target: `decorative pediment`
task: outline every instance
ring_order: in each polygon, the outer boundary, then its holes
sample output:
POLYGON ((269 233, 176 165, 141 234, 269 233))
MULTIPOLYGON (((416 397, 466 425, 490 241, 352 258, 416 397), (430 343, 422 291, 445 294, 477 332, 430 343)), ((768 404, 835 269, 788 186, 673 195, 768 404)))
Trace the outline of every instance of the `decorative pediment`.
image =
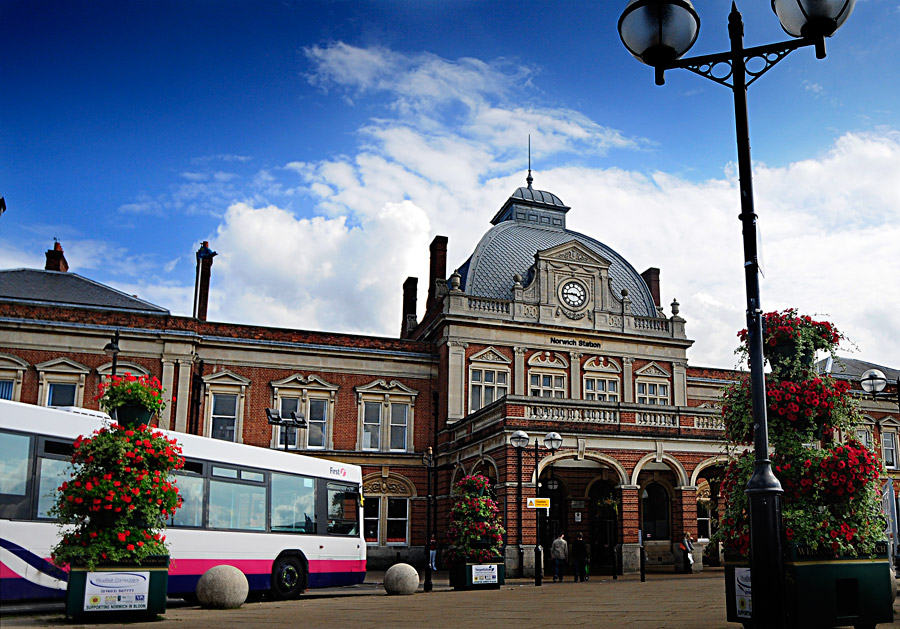
POLYGON ((876 422, 876 420, 868 415, 865 415, 861 417, 861 423, 867 426, 868 427, 874 426, 876 422))
POLYGON ((536 252, 536 259, 560 261, 560 262, 608 268, 612 263, 599 255, 577 240, 573 240, 544 250, 536 252))
POLYGON ((22 371, 28 368, 29 364, 28 362, 14 355, 0 352, 0 370, 11 370, 22 371))
POLYGON ((661 367, 656 362, 652 362, 636 371, 635 372, 636 376, 668 378, 672 375, 669 372, 661 367))
POLYGON ((617 362, 606 357, 595 356, 586 361, 583 367, 584 371, 615 373, 621 373, 621 368, 617 362))
POLYGON ((79 374, 84 375, 90 373, 90 368, 67 357, 60 357, 35 365, 35 368, 40 372, 64 373, 71 374, 79 374))
MULTIPOLYGON (((117 361, 116 374, 118 376, 124 376, 127 372, 135 376, 149 375, 151 373, 146 368, 137 364, 130 362, 117 361)), ((102 376, 111 376, 112 370, 112 363, 110 362, 97 368, 97 372, 102 376)))
POLYGON ((385 399, 393 395, 399 395, 408 396, 414 399, 420 392, 409 387, 398 381, 394 380, 388 382, 383 379, 379 379, 368 384, 355 387, 358 398, 361 400, 363 396, 367 394, 384 395, 385 399))
POLYGON ((328 382, 317 375, 311 374, 307 376, 297 373, 295 373, 283 379, 270 382, 272 387, 276 389, 285 388, 310 389, 320 390, 337 391, 340 386, 328 382))
POLYGON ((896 430, 900 429, 900 421, 890 416, 888 416, 879 420, 878 424, 879 423, 882 429, 889 429, 896 430))
POLYGON ((492 347, 489 347, 469 357, 471 362, 483 362, 505 364, 510 364, 512 361, 492 347))
POLYGON ((203 376, 202 379, 207 386, 215 385, 236 386, 245 387, 251 385, 251 380, 226 369, 226 370, 219 371, 203 376))
POLYGON ((569 364, 567 359, 562 355, 558 353, 546 351, 534 353, 528 360, 529 366, 535 367, 558 368, 568 368, 569 364))

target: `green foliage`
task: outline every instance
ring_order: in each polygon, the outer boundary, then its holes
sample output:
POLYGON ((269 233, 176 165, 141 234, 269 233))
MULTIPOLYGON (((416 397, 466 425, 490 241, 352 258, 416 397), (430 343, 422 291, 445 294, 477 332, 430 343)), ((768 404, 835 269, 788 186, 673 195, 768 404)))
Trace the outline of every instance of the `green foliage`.
POLYGON ((147 556, 166 554, 165 535, 165 520, 182 504, 177 488, 171 478, 172 471, 183 467, 184 461, 178 443, 144 425, 130 430, 113 423, 110 429, 102 428, 88 438, 80 437, 74 442, 72 460, 74 468, 71 479, 61 485, 51 514, 59 518, 62 536, 52 552, 54 562, 62 566, 69 564, 93 568, 103 562, 122 562, 140 564, 147 556))
POLYGON ((460 480, 455 487, 457 494, 451 513, 447 534, 450 547, 445 553, 447 560, 451 563, 459 561, 490 561, 499 558, 504 531, 496 502, 489 497, 484 496, 489 487, 489 479, 480 475, 469 475, 460 480))
POLYGON ((135 405, 144 407, 155 414, 161 412, 167 404, 163 396, 165 392, 157 378, 144 375, 137 377, 127 372, 123 377, 113 376, 106 382, 101 383, 95 401, 99 401, 101 409, 110 412, 114 409, 124 405, 135 405))
MULTIPOLYGON (((851 437, 862 422, 857 407, 849 393, 849 384, 826 375, 818 375, 810 371, 815 350, 834 351, 843 336, 829 323, 797 315, 795 308, 766 315, 765 349, 773 372, 766 378, 768 431, 774 472, 785 492, 782 499, 782 536, 785 549, 789 542, 809 546, 814 550, 839 556, 854 556, 873 553, 875 542, 883 541, 885 524, 881 510, 879 493, 881 468, 876 454, 851 437), (792 349, 789 353, 772 349, 786 345, 792 349)), ((749 504, 745 489, 753 470, 754 453, 744 447, 753 442, 753 420, 749 381, 745 379, 730 386, 723 395, 722 410, 732 457, 721 487, 725 512, 714 538, 723 543, 727 552, 749 557, 749 504)), ((737 352, 747 355, 746 330, 738 334, 744 344, 737 352)))

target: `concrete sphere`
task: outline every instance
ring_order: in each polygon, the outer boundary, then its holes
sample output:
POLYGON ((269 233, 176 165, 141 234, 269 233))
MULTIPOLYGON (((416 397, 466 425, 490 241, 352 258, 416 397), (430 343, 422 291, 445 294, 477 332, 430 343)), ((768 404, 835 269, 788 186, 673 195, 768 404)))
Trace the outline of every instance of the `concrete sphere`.
POLYGON ((384 576, 384 588, 389 595, 399 594, 400 595, 407 595, 414 594, 418 588, 419 584, 419 576, 415 568, 408 564, 404 563, 400 563, 392 566, 387 570, 384 576))
POLYGON ((249 591, 249 585, 246 577, 238 568, 228 565, 218 565, 205 572, 198 581, 196 593, 201 606, 206 608, 221 609, 239 608, 246 601, 249 591))

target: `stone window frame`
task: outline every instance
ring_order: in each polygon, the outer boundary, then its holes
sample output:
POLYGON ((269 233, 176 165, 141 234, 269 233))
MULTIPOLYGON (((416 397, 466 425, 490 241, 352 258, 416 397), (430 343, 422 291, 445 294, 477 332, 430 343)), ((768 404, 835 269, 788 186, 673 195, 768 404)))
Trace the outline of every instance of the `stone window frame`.
POLYGON ((35 365, 38 375, 38 406, 49 406, 49 397, 52 384, 75 384, 74 406, 84 408, 84 394, 86 378, 90 372, 90 368, 67 357, 60 357, 35 365))
POLYGON ((900 469, 900 443, 898 443, 898 437, 900 437, 900 422, 892 418, 885 418, 880 421, 880 442, 878 451, 881 457, 882 462, 885 468, 891 470, 896 470, 900 469), (893 464, 889 466, 886 454, 888 444, 890 444, 893 455, 893 464))
POLYGON ((673 387, 672 386, 672 374, 653 361, 635 372, 635 377, 634 398, 636 403, 649 406, 668 406, 672 404, 673 387), (649 391, 651 385, 659 386, 664 384, 667 392, 665 396, 658 394, 651 394, 649 391), (647 386, 648 391, 642 395, 640 391, 642 385, 647 386), (658 401, 656 404, 649 403, 650 398, 658 401), (665 400, 665 404, 658 404, 659 400, 665 400), (641 402, 642 397, 648 401, 641 402))
MULTIPOLYGON (((273 407, 280 413, 281 409, 281 399, 286 398, 297 398, 299 408, 308 422, 310 415, 310 403, 314 400, 326 401, 325 424, 325 437, 323 446, 308 446, 308 428, 295 429, 297 433, 294 446, 288 446, 288 450, 313 450, 317 451, 334 449, 333 443, 335 403, 339 385, 331 383, 316 374, 303 375, 298 372, 285 378, 271 382, 273 407), (302 448, 301 443, 305 444, 302 448)), ((284 428, 280 426, 272 426, 272 431, 270 447, 274 449, 284 449, 281 439, 280 434, 284 428)))
MULTIPOLYGON (((543 399, 569 399, 569 361, 560 353, 549 351, 534 352, 528 361, 527 386, 527 395, 534 397, 539 397, 543 399), (550 390, 554 394, 550 396, 532 396, 531 376, 549 376, 553 378, 550 390), (554 380, 562 376, 562 388, 556 387, 554 380), (556 395, 557 390, 564 395, 556 395)), ((542 382, 538 390, 545 390, 542 382)))
POLYGON ((411 388, 396 380, 387 381, 383 379, 378 379, 367 384, 355 387, 357 398, 358 413, 357 430, 357 450, 369 452, 412 452, 414 447, 415 404, 419 391, 411 388), (379 448, 363 448, 365 407, 366 403, 377 403, 381 405, 379 416, 379 448), (392 409, 394 405, 407 405, 405 447, 401 449, 394 449, 390 447, 392 409))
MULTIPOLYGON (((378 516, 377 539, 373 541, 366 540, 367 546, 376 547, 401 547, 410 545, 412 515, 411 511, 412 501, 416 496, 416 492, 414 484, 406 478, 398 474, 383 469, 378 473, 367 475, 362 479, 364 502, 377 501, 378 506, 378 516), (388 541, 387 536, 388 510, 389 501, 398 499, 406 502, 406 518, 405 537, 403 541, 388 541)), ((364 515, 364 528, 366 519, 364 515)))
POLYGON ((237 395, 235 426, 235 438, 234 443, 243 443, 243 430, 247 391, 251 383, 251 380, 226 369, 209 374, 202 377, 204 385, 204 409, 203 436, 211 438, 212 428, 213 395, 219 395, 232 394, 237 395))
MULTIPOLYGON (((623 394, 622 369, 618 362, 608 357, 602 356, 593 356, 585 362, 582 368, 583 372, 582 381, 582 399, 588 400, 588 395, 596 395, 596 388, 593 392, 589 392, 587 388, 587 381, 590 379, 594 381, 601 380, 608 382, 615 382, 617 386, 616 396, 616 400, 596 400, 598 401, 621 402, 623 394)), ((608 388, 604 395, 609 397, 608 388)))
POLYGON ((469 359, 469 366, 468 371, 469 387, 468 391, 469 413, 474 412, 487 405, 483 403, 484 397, 483 390, 485 385, 483 378, 480 383, 476 383, 473 376, 474 370, 494 372, 495 376, 494 388, 498 390, 496 375, 502 373, 506 375, 505 392, 502 396, 496 393, 491 403, 510 393, 511 384, 511 366, 512 360, 503 355, 492 346, 472 355, 469 359), (474 390, 477 385, 482 391, 480 398, 482 402, 477 409, 474 405, 474 390))
POLYGON ((12 382, 11 401, 21 401, 21 391, 24 372, 30 367, 28 362, 14 355, 6 353, 0 352, 0 380, 12 382))
POLYGON ((866 415, 862 417, 862 422, 854 431, 851 437, 855 438, 868 448, 874 450, 874 439, 876 420, 866 415))

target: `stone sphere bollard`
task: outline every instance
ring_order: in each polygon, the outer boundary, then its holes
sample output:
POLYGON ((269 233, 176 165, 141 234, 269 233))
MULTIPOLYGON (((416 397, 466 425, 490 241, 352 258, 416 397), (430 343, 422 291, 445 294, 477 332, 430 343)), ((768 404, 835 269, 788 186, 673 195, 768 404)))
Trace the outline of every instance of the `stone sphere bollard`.
POLYGON ((249 585, 246 577, 238 568, 228 565, 218 565, 205 572, 198 581, 196 593, 201 606, 205 608, 222 609, 239 608, 246 601, 249 591, 249 585))
POLYGON ((414 594, 418 588, 419 584, 419 576, 415 568, 408 564, 404 563, 400 563, 392 566, 387 570, 384 576, 384 588, 389 595, 407 595, 414 594))

